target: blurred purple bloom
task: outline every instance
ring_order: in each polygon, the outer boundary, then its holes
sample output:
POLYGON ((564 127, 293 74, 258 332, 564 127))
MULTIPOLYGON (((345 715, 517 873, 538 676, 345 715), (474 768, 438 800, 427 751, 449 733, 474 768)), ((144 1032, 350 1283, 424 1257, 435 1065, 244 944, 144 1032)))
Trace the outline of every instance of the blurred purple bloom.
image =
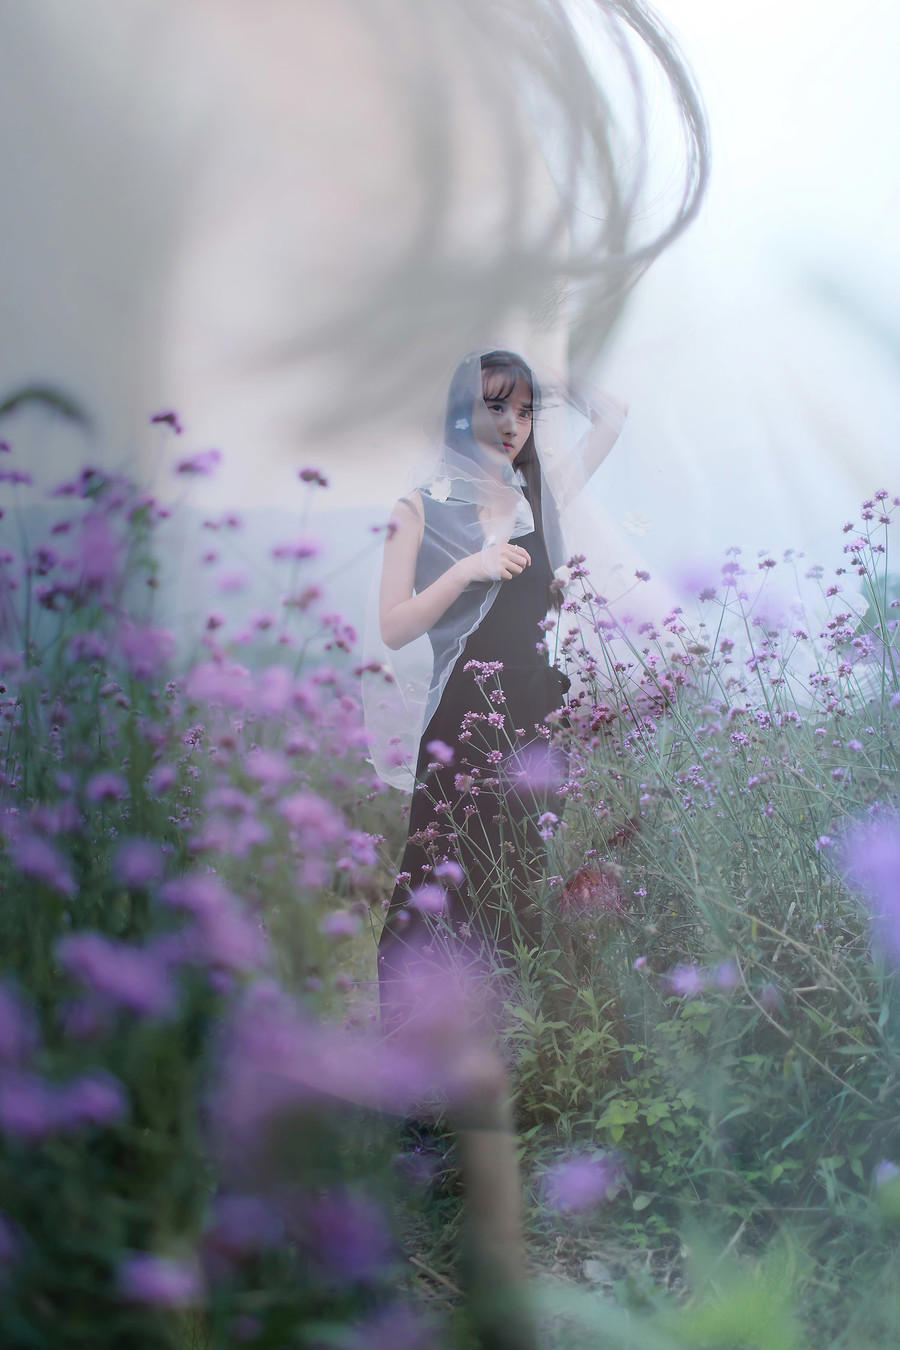
POLYGON ((170 790, 177 780, 177 772, 173 766, 166 764, 158 764, 148 775, 148 786, 155 795, 162 795, 170 790))
POLYGON ((277 1242, 281 1235, 281 1222, 271 1205, 257 1195, 249 1194, 218 1195, 214 1203, 212 1222, 206 1234, 206 1242, 220 1253, 236 1259, 261 1250, 277 1242))
POLYGON ((74 896, 76 889, 75 882, 67 863, 53 845, 36 835, 23 833, 11 844, 11 857, 13 864, 22 874, 40 882, 68 897, 74 896))
POLYGON ((900 1176, 900 1168, 893 1161, 887 1160, 881 1160, 874 1170, 873 1177, 875 1187, 881 1187, 897 1180, 900 1176))
POLYGON ((78 561, 83 582, 92 587, 102 588, 113 582, 117 578, 121 549, 120 544, 106 516, 98 512, 91 512, 82 520, 78 554, 78 561))
POLYGON ((159 846, 148 840, 130 840, 122 843, 117 850, 113 862, 113 871, 118 880, 124 885, 130 887, 145 887, 154 882, 161 880, 165 868, 164 856, 159 846))
POLYGON ((432 875, 437 879, 446 881, 453 886, 459 886, 463 884, 465 877, 463 869, 458 862, 448 859, 436 864, 432 875))
POLYGON ((251 699, 254 684, 248 668, 236 663, 211 661, 194 667, 185 678, 184 687, 187 698, 201 704, 210 704, 238 710, 245 708, 251 699))
POLYGON ((847 885, 862 894, 870 911, 873 936, 884 946, 895 961, 900 961, 900 819, 894 814, 877 819, 858 822, 845 837, 842 852, 844 878, 847 885))
POLYGON ((439 1345, 434 1324, 426 1320, 423 1315, 406 1304, 397 1302, 375 1312, 363 1323, 355 1328, 346 1350, 433 1350, 439 1345))
POLYGON ((129 671, 138 679, 145 679, 158 673, 172 657, 175 647, 174 637, 170 629, 134 624, 126 620, 120 627, 117 636, 120 652, 129 671))
POLYGON ((21 1244, 16 1227, 6 1215, 0 1212, 0 1267, 9 1265, 15 1260, 19 1253, 21 1244))
POLYGON ((344 1191, 315 1196, 303 1208, 302 1221, 313 1258, 322 1265, 327 1276, 350 1282, 372 1279, 385 1269, 392 1257, 392 1245, 384 1214, 371 1198, 364 1194, 344 1191))
POLYGON ((0 1075, 0 1130, 12 1136, 30 1140, 37 1140, 48 1134, 55 1128, 57 1121, 57 1107, 56 1096, 50 1084, 38 1075, 30 1073, 8 1071, 0 1075))
POLYGON ((107 938, 96 932, 80 932, 63 938, 57 945, 57 956, 61 966, 71 977, 105 999, 141 1014, 160 1015, 171 1010, 174 1003, 174 991, 167 968, 156 952, 107 938))
POLYGON ((730 991, 737 987, 740 983, 740 971, 735 961, 729 960, 717 965, 712 974, 713 983, 719 990, 730 991))
POLYGON ((202 1299, 202 1287, 196 1266, 189 1262, 138 1252, 124 1259, 119 1266, 119 1287, 123 1296, 132 1301, 156 1307, 176 1308, 196 1305, 202 1299))
POLYGON ((336 910, 325 916, 319 924, 319 928, 323 935, 336 938, 356 935, 359 931, 359 920, 355 915, 346 910, 336 910))
POLYGON ((411 892, 407 903, 409 907, 425 914, 438 915, 445 911, 447 898, 446 893, 441 887, 433 885, 424 885, 411 892))
POLYGON ((279 752, 256 748, 249 751, 245 759, 244 767, 249 776, 262 785, 281 786, 290 781, 293 776, 293 771, 286 757, 279 752))
POLYGON ((701 993, 706 983, 705 975, 699 968, 693 965, 678 965, 664 977, 665 982, 672 993, 687 998, 693 997, 701 993))
POLYGON ((120 1083, 110 1075, 103 1073, 85 1074, 71 1081, 60 1090, 57 1099, 57 1120, 60 1128, 76 1128, 89 1125, 105 1126, 117 1123, 124 1118, 127 1108, 125 1093, 120 1083))
POLYGON ((442 765, 447 766, 452 764, 454 760, 454 750, 442 740, 436 739, 427 744, 426 749, 433 759, 442 765))
POLYGON ((245 914, 238 898, 215 875, 193 875, 169 882, 162 888, 161 895, 164 900, 191 913, 197 921, 199 940, 195 947, 195 959, 234 971, 247 971, 255 969, 266 959, 268 949, 266 939, 256 920, 245 914))
POLYGON ((303 560, 315 557, 320 553, 320 546, 318 542, 309 538, 300 538, 293 541, 280 544, 273 547, 271 551, 272 557, 277 560, 289 559, 296 560, 303 560))
POLYGON ((122 776, 110 771, 103 771, 92 776, 86 784, 86 796, 89 802, 96 804, 121 800, 127 795, 128 790, 126 781, 122 776))
POLYGON ((300 792, 286 797, 279 803, 278 810, 292 828, 300 832, 303 845, 315 851, 321 851, 341 838, 345 828, 343 818, 335 807, 322 797, 310 792, 300 792))
POLYGON ((31 1057, 38 1044, 38 1035, 34 1017, 16 989, 6 981, 0 984, 0 1064, 21 1064, 31 1057))
POLYGON ((558 1212, 567 1213, 586 1210, 611 1198, 623 1176, 623 1164, 618 1154, 610 1153, 570 1158, 548 1169, 543 1176, 543 1188, 547 1205, 558 1212))
POLYGON ((176 470, 177 474, 198 476, 211 474, 221 461, 223 453, 217 449, 208 449, 183 458, 176 463, 176 470))

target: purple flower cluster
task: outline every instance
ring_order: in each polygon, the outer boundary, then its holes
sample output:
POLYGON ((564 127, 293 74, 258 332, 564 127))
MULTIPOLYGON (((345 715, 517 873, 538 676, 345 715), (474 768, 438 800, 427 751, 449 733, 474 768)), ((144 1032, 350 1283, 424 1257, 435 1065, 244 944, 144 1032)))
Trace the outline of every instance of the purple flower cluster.
POLYGON ((574 1155, 548 1168, 542 1178, 542 1187, 546 1206, 562 1215, 586 1211, 613 1198, 624 1181, 625 1171, 622 1157, 615 1153, 574 1155))

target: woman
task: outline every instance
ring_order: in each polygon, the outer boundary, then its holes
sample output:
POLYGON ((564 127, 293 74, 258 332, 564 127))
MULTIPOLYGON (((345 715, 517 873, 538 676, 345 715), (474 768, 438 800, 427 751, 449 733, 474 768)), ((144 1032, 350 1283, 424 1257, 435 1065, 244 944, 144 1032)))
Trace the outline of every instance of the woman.
POLYGON ((427 633, 432 653, 432 670, 418 752, 407 842, 379 946, 379 972, 383 1011, 390 1013, 393 982, 402 976, 409 954, 433 927, 443 927, 477 948, 486 943, 495 957, 512 957, 517 940, 532 948, 541 941, 541 915, 535 900, 543 861, 545 813, 560 814, 556 794, 564 766, 554 762, 545 718, 561 705, 568 680, 548 662, 542 624, 560 596, 550 559, 560 562, 561 544, 557 513, 541 469, 535 439, 535 419, 541 412, 539 391, 529 366, 513 352, 495 351, 466 358, 450 384, 441 460, 432 480, 396 504, 386 544, 380 594, 380 630, 386 646, 398 651, 427 633))

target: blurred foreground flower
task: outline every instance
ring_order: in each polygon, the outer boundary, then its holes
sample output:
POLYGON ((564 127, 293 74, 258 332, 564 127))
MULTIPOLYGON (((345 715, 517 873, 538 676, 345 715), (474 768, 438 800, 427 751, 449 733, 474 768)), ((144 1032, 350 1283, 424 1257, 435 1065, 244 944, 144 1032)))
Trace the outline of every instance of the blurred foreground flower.
POLYGON ((894 813, 875 819, 860 821, 848 831, 843 842, 842 855, 844 879, 848 886, 862 895, 869 910, 873 939, 884 948, 895 963, 900 963, 900 818, 894 813))
POLYGON ((197 1267, 189 1262, 138 1252, 127 1257, 119 1266, 119 1288, 124 1297, 135 1302, 157 1307, 178 1308, 197 1305, 202 1299, 202 1287, 197 1267))
POLYGON ((582 1212, 614 1197, 624 1177, 624 1166, 621 1157, 613 1152, 570 1158, 551 1167, 543 1175, 542 1186, 547 1207, 562 1213, 582 1212))

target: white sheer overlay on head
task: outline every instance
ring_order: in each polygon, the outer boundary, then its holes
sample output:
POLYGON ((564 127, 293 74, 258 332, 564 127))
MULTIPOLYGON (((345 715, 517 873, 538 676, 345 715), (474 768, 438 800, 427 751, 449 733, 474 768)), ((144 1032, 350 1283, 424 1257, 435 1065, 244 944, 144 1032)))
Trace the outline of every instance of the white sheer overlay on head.
MULTIPOLYGON (((615 443, 625 418, 625 407, 608 396, 573 391, 560 380, 532 370, 520 357, 508 371, 507 387, 512 389, 519 369, 528 373, 533 401, 532 434, 512 464, 500 444, 493 448, 473 436, 473 416, 484 410, 482 364, 497 353, 473 353, 462 362, 451 381, 442 444, 425 458, 410 491, 396 508, 416 513, 421 532, 413 590, 422 591, 459 560, 482 550, 538 532, 545 542, 551 570, 563 569, 568 557, 567 525, 581 491, 615 443)), ((503 581, 471 582, 425 634, 394 651, 387 647, 380 631, 378 597, 380 577, 373 580, 364 644, 363 701, 372 762, 382 780, 412 792, 421 735, 437 707, 447 681, 469 637, 487 616, 503 581)))

